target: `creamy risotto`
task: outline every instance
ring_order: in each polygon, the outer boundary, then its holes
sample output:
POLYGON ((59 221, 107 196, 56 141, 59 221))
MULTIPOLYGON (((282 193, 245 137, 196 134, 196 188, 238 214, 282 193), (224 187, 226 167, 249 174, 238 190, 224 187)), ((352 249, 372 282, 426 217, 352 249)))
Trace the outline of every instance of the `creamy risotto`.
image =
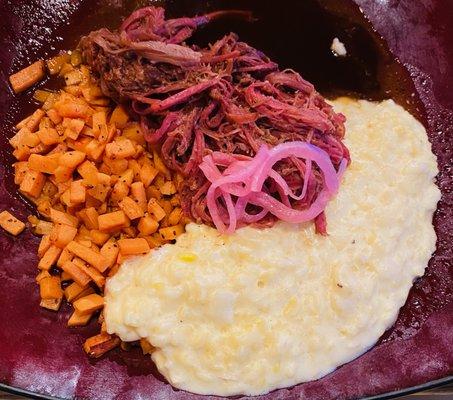
POLYGON ((432 224, 432 215, 441 194, 433 182, 437 169, 424 127, 392 100, 376 103, 341 98, 334 102, 335 110, 347 115, 346 140, 353 160, 345 175, 338 195, 327 207, 328 237, 315 234, 312 225, 292 226, 281 223, 270 229, 243 228, 228 237, 207 226, 190 224, 175 245, 167 245, 142 257, 138 257, 124 263, 119 271, 107 284, 105 316, 108 332, 118 334, 123 340, 130 341, 146 338, 155 348, 152 357, 160 371, 175 387, 202 394, 231 395, 240 394, 255 395, 321 377, 366 351, 394 321, 415 277, 422 275, 435 246, 436 238, 432 224))

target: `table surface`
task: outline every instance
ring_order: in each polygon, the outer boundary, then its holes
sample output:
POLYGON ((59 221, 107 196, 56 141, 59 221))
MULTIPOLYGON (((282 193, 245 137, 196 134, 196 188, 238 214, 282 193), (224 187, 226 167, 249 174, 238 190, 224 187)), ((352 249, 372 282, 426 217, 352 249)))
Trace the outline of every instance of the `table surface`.
MULTIPOLYGON (((453 384, 445 386, 422 392, 421 392, 407 396, 401 397, 398 399, 405 400, 453 400, 453 384)), ((21 396, 17 396, 6 393, 0 391, 0 400, 25 400, 27 399, 21 396)))

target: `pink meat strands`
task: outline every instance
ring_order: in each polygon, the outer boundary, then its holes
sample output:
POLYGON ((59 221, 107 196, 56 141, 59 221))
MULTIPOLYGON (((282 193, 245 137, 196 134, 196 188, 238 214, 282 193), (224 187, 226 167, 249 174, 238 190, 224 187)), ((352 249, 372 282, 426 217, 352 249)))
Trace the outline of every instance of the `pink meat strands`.
POLYGON ((215 226, 220 232, 231 233, 244 225, 271 226, 278 220, 296 223, 314 220, 317 233, 327 234, 325 207, 338 191, 341 176, 350 162, 349 152, 343 142, 345 116, 335 112, 313 86, 292 69, 280 70, 277 64, 260 51, 239 40, 237 34, 231 33, 205 48, 187 42, 196 29, 217 18, 232 17, 253 20, 250 12, 237 10, 218 11, 202 16, 165 19, 164 10, 158 7, 146 7, 136 11, 125 20, 117 33, 103 28, 83 38, 80 44, 85 59, 99 78, 103 92, 125 106, 140 120, 147 142, 161 146, 162 157, 169 168, 182 174, 184 178, 180 188, 182 207, 186 215, 197 222, 215 226))

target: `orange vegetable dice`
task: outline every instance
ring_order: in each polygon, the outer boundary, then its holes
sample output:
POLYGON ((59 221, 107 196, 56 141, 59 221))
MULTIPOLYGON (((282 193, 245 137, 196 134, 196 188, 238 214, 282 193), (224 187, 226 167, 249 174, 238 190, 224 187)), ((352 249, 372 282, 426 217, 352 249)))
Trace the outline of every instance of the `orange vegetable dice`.
POLYGON ((67 213, 52 208, 50 211, 50 217, 52 221, 56 224, 63 224, 75 227, 77 228, 79 222, 77 218, 67 213))
POLYGON ((155 219, 150 216, 143 216, 145 217, 141 218, 138 224, 138 228, 141 234, 144 235, 149 235, 156 232, 159 228, 159 224, 155 219))
POLYGON ((144 214, 144 212, 141 206, 132 199, 129 197, 125 197, 123 200, 118 203, 119 207, 122 209, 129 219, 133 220, 139 218, 141 218, 144 214))
POLYGON ((115 140, 114 142, 106 144, 106 153, 107 157, 115 159, 122 159, 134 156, 136 153, 135 147, 132 142, 128 139, 124 139, 122 140, 115 140))
POLYGON ((130 222, 124 211, 120 210, 120 211, 113 212, 101 215, 98 218, 98 227, 100 231, 105 232, 111 231, 129 226, 130 222))
POLYGON ((82 180, 78 180, 71 182, 70 189, 70 202, 74 204, 84 203, 86 198, 86 188, 84 185, 82 180))
POLYGON ((15 236, 19 235, 25 228, 25 224, 12 215, 12 214, 5 210, 0 213, 0 226, 4 229, 11 234, 15 236))
POLYGON ((75 310, 82 315, 90 314, 104 307, 104 298, 97 294, 91 294, 81 298, 75 301, 73 304, 75 310))
POLYGON ((51 245, 47 251, 45 253, 41 259, 38 264, 38 268, 44 270, 49 270, 57 261, 62 251, 63 250, 54 245, 51 245))
POLYGON ((87 286, 91 280, 91 279, 81 268, 71 261, 66 261, 62 266, 61 268, 71 276, 74 281, 75 282, 79 285, 83 287, 87 286))
POLYGON ((67 225, 56 224, 53 229, 50 235, 51 241, 58 247, 63 248, 73 240, 77 233, 77 228, 67 225))
POLYGON ((25 175, 20 185, 21 192, 33 197, 39 197, 43 187, 46 179, 44 174, 37 171, 29 170, 25 175))
POLYGON ((40 140, 43 144, 48 145, 53 145, 59 143, 62 139, 55 128, 48 128, 47 129, 39 130, 37 133, 40 140))
POLYGON ((121 129, 125 127, 129 119, 128 115, 122 106, 118 105, 114 110, 111 115, 110 120, 109 122, 114 124, 117 128, 121 129))
POLYGON ((67 246, 68 250, 75 255, 88 263, 93 266, 100 271, 105 270, 106 261, 101 254, 93 250, 92 249, 74 241, 71 241, 67 246))
POLYGON ((121 239, 117 241, 119 246, 120 252, 123 256, 144 254, 148 252, 150 248, 147 241, 143 238, 136 238, 132 239, 121 239))
POLYGON ((28 160, 28 165, 30 169, 40 172, 50 174, 54 173, 55 170, 58 166, 58 162, 53 158, 36 154, 31 154, 28 160))
POLYGON ((86 156, 84 152, 75 150, 73 151, 69 151, 62 154, 59 159, 59 165, 67 167, 73 169, 75 168, 84 161, 86 156))
POLYGON ((166 214, 164 210, 159 204, 156 199, 152 198, 151 198, 148 203, 148 212, 149 212, 154 215, 154 216, 157 221, 161 221, 166 215, 166 214))
POLYGON ((40 290, 40 297, 43 299, 58 299, 63 297, 63 291, 61 288, 61 281, 59 277, 55 276, 52 276, 41 279, 39 282, 40 290))

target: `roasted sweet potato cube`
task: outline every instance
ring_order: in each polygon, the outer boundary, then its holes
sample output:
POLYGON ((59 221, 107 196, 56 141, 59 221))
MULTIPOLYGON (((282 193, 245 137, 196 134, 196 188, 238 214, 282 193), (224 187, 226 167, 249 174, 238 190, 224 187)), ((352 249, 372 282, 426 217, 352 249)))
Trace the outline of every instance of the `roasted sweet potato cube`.
POLYGON ((133 220, 139 218, 140 218, 144 215, 144 211, 140 205, 131 198, 130 197, 126 197, 118 203, 119 207, 123 210, 129 219, 133 220))
POLYGON ((21 192, 33 197, 39 197, 43 187, 46 179, 44 174, 37 171, 29 170, 25 175, 20 185, 21 192))
POLYGON ((100 271, 104 271, 105 269, 106 261, 101 254, 93 250, 92 249, 74 241, 71 241, 67 246, 68 250, 75 255, 88 263, 93 266, 100 271))
POLYGON ((51 233, 50 236, 51 241, 58 247, 63 248, 69 244, 73 240, 77 233, 77 228, 72 226, 59 224, 55 224, 51 233))
POLYGON ((71 261, 67 261, 65 262, 64 262, 61 268, 68 273, 77 284, 83 287, 87 286, 89 283, 91 279, 81 268, 71 261))
POLYGON ((0 226, 4 229, 11 234, 15 236, 19 235, 25 228, 25 224, 12 215, 12 214, 5 210, 0 213, 0 226))
POLYGON ((40 140, 43 144, 48 145, 53 145, 59 143, 62 139, 58 133, 57 129, 51 128, 45 128, 47 129, 39 130, 37 133, 40 140))
POLYGON ((41 259, 38 264, 38 268, 44 270, 49 270, 57 261, 62 251, 62 249, 54 245, 51 245, 45 253, 41 259))
POLYGON ((83 346, 84 350, 90 357, 94 358, 98 358, 100 357, 109 351, 120 345, 121 341, 118 337, 109 334, 105 332, 100 334, 92 337, 86 340, 83 346))
POLYGON ((159 227, 159 223, 152 217, 148 215, 140 219, 139 223, 138 224, 138 228, 141 234, 144 235, 149 235, 154 233, 157 232, 157 231, 159 227))
POLYGON ((45 64, 43 60, 40 60, 36 62, 12 75, 9 78, 10 83, 12 88, 15 93, 19 93, 29 88, 44 78, 45 74, 45 64))
POLYGON ((152 214, 155 218, 157 221, 161 221, 166 215, 165 211, 164 210, 157 201, 156 199, 152 198, 151 198, 148 203, 148 212, 152 214))
POLYGON ((29 168, 35 171, 50 174, 54 173, 54 172, 58 166, 58 162, 54 159, 50 157, 44 156, 37 154, 31 154, 28 160, 28 164, 29 168))
POLYGON ((111 114, 109 122, 115 124, 116 128, 123 129, 126 125, 129 119, 128 115, 122 106, 118 105, 111 114))
POLYGON ((93 314, 81 314, 76 311, 74 311, 68 321, 68 327, 83 326, 87 325, 93 314))
POLYGON ((50 216, 52 221, 56 224, 64 224, 69 225, 75 227, 77 227, 79 222, 77 218, 72 215, 69 214, 52 208, 50 212, 50 216))
POLYGON ((123 256, 132 255, 146 254, 150 249, 147 241, 143 238, 136 238, 132 239, 122 239, 118 240, 118 244, 120 249, 120 252, 123 256))
POLYGON ((87 296, 82 297, 77 300, 73 302, 74 309, 82 315, 89 314, 101 309, 104 307, 104 301, 103 297, 94 293, 87 296))
POLYGON ((51 277, 44 278, 39 281, 40 290, 40 294, 41 298, 46 300, 49 299, 58 299, 63 297, 63 291, 61 288, 61 279, 57 276, 49 276, 51 277))
POLYGON ((43 309, 44 308, 54 311, 58 311, 60 307, 62 302, 62 298, 57 298, 59 299, 42 299, 40 303, 40 305, 43 309))
MULTIPOLYGON (((106 269, 111 268, 116 262, 119 252, 119 247, 117 243, 113 240, 108 240, 102 247, 100 251, 100 252, 106 261, 106 269)), ((105 271, 100 271, 103 272, 105 271)))
POLYGON ((118 211, 100 215, 98 218, 98 229, 103 232, 107 232, 123 228, 129 226, 130 224, 129 218, 126 215, 122 210, 118 211))
POLYGON ((84 203, 86 198, 86 188, 82 180, 78 180, 71 182, 70 189, 70 199, 71 203, 75 204, 84 203))

